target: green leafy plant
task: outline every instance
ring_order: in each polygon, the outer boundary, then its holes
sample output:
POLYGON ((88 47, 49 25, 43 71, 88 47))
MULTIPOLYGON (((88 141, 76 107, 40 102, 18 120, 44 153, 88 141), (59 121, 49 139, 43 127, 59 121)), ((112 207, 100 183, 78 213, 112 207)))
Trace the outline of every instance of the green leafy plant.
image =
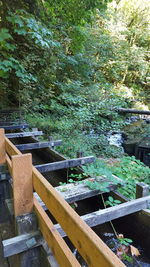
POLYGON ((112 206, 110 207, 115 206, 122 203, 120 200, 115 200, 113 197, 109 196, 107 201, 105 201, 105 205, 108 206, 112 206))
POLYGON ((120 238, 118 239, 121 244, 127 246, 128 246, 134 241, 132 239, 126 238, 120 238))
POLYGON ((125 253, 122 254, 123 260, 125 260, 129 262, 129 263, 133 263, 134 261, 134 259, 130 256, 125 253))
POLYGON ((90 181, 90 178, 89 181, 86 181, 86 185, 92 190, 100 190, 102 192, 109 192, 110 191, 108 187, 109 187, 109 182, 102 182, 90 181))
POLYGON ((111 167, 110 168, 112 172, 113 173, 124 181, 125 181, 124 186, 119 188, 119 192, 131 199, 134 199, 135 197, 136 186, 136 182, 143 182, 149 184, 150 184, 150 168, 148 167, 143 163, 139 160, 138 160, 133 156, 131 157, 127 156, 125 157, 124 157, 118 162, 111 167))

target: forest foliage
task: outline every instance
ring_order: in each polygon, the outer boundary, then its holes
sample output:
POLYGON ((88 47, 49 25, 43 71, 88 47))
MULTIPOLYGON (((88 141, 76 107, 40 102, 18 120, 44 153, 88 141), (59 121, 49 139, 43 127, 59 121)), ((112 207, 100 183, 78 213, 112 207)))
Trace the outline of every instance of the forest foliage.
POLYGON ((2 60, 0 64, 0 76, 2 80, 0 90, 0 107, 11 106, 21 106, 26 112, 27 118, 33 126, 38 126, 45 129, 47 133, 55 136, 62 135, 67 142, 63 152, 67 154, 71 151, 79 150, 84 142, 84 150, 95 149, 111 154, 111 149, 106 151, 107 141, 104 134, 113 129, 119 129, 123 123, 123 119, 116 113, 116 108, 136 106, 136 102, 141 102, 149 105, 150 95, 149 87, 150 83, 149 65, 150 49, 150 2, 146 0, 122 0, 118 1, 96 0, 86 0, 82 1, 76 0, 54 0, 15 1, 11 3, 7 0, 0 0, 1 14, 0 44, 2 55, 2 60), (93 132, 102 136, 99 140, 91 137, 93 132))

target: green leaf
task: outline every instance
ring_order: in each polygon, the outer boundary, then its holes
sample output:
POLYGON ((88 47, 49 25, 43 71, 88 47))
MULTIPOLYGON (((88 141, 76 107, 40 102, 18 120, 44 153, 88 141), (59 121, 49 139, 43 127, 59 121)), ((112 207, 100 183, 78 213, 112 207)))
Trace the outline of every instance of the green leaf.
POLYGON ((8 29, 4 28, 3 27, 0 31, 0 42, 1 42, 8 39, 12 39, 12 37, 9 33, 8 29))

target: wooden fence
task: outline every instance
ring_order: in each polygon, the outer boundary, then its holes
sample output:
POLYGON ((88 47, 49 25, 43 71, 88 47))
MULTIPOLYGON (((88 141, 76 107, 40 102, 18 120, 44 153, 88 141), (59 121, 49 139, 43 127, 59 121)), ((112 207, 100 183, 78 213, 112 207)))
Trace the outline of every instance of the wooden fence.
POLYGON ((7 163, 9 171, 13 180, 13 193, 14 211, 15 217, 28 213, 35 212, 38 218, 39 226, 41 232, 44 238, 47 242, 60 266, 71 266, 75 267, 80 265, 70 249, 55 227, 51 220, 34 196, 33 191, 37 192, 37 193, 45 204, 50 212, 62 228, 72 243, 89 266, 95 267, 104 266, 102 267, 111 266, 118 267, 125 266, 119 259, 103 242, 95 233, 80 217, 54 188, 32 164, 32 154, 22 154, 10 140, 5 136, 4 129, 0 129, 0 164, 7 163))

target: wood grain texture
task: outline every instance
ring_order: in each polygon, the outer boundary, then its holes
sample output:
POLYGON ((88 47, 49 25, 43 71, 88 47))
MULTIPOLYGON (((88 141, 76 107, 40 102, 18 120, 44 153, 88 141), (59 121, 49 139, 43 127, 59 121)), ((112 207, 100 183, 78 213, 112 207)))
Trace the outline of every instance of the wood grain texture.
MULTIPOLYGON (((124 216, 134 213, 141 210, 146 209, 150 206, 150 196, 145 197, 141 198, 140 198, 136 200, 132 200, 116 206, 94 212, 81 216, 81 219, 85 221, 90 227, 93 227, 107 222, 124 216)), ((56 229, 58 230, 61 235, 61 236, 65 237, 66 235, 59 225, 57 225, 59 224, 55 225, 56 229)))
POLYGON ((4 129, 0 129, 0 164, 4 164, 6 161, 6 156, 5 141, 5 133, 4 129))
POLYGON ((9 172, 11 175, 12 177, 12 164, 11 160, 7 154, 6 155, 6 163, 8 167, 9 172))
POLYGON ((27 154, 23 155, 18 155, 12 156, 12 168, 13 186, 13 190, 14 208, 14 212, 15 216, 23 215, 24 213, 28 213, 32 212, 33 206, 33 194, 32 175, 32 158, 31 154, 27 154))
POLYGON ((33 131, 31 132, 23 132, 13 133, 9 133, 5 135, 6 137, 12 139, 10 138, 15 138, 28 137, 35 136, 39 136, 43 135, 43 132, 41 131, 33 131))
MULTIPOLYGON (((60 185, 62 186, 55 187, 55 191, 56 189, 68 203, 72 203, 76 201, 78 201, 95 196, 103 193, 102 191, 98 190, 93 190, 89 189, 86 183, 89 179, 87 178, 82 181, 82 183, 71 183, 64 185, 60 185)), ((45 209, 43 210, 47 210, 47 208, 36 192, 34 192, 34 195, 38 201, 39 201, 41 206, 45 209)), ((117 185, 115 183, 115 186, 112 182, 108 182, 108 186, 109 190, 113 190, 117 189, 117 185)), ((101 184, 107 181, 105 180, 102 176, 101 179, 101 184)), ((92 179, 93 183, 95 179, 94 178, 90 178, 91 181, 92 179)), ((118 183, 119 185, 119 182, 118 183)))
POLYGON ((35 211, 39 220, 39 223, 40 229, 44 237, 52 251, 56 258, 60 266, 64 267, 77 267, 81 266, 69 248, 56 229, 55 229, 53 224, 48 216, 42 208, 36 199, 34 197, 34 205, 35 211))
POLYGON ((33 184, 35 190, 44 202, 51 213, 60 224, 63 229, 71 241, 78 250, 79 252, 90 267, 97 267, 101 266, 106 267, 111 266, 118 267, 125 266, 117 257, 104 243, 92 230, 80 217, 70 206, 61 196, 49 183, 34 167, 33 170, 33 184))
POLYGON ((95 158, 93 156, 89 156, 89 157, 78 158, 65 160, 51 163, 48 163, 34 166, 37 168, 38 172, 39 171, 43 173, 45 172, 58 170, 68 168, 74 167, 94 162, 95 158))
POLYGON ((5 136, 5 140, 6 152, 7 152, 9 156, 18 155, 22 155, 22 154, 10 140, 6 137, 5 136))
POLYGON ((21 124, 17 125, 2 125, 1 127, 5 129, 5 130, 9 130, 22 129, 28 128, 30 126, 27 124, 21 124))
POLYGON ((33 143, 26 144, 22 144, 16 145, 17 148, 22 151, 26 150, 39 149, 48 147, 52 147, 61 145, 62 141, 60 140, 56 140, 58 141, 41 142, 33 143))
POLYGON ((25 234, 19 235, 15 237, 10 238, 3 241, 2 242, 4 257, 8 257, 22 252, 26 251, 30 248, 36 247, 42 244, 43 240, 39 231, 34 232, 25 234))

